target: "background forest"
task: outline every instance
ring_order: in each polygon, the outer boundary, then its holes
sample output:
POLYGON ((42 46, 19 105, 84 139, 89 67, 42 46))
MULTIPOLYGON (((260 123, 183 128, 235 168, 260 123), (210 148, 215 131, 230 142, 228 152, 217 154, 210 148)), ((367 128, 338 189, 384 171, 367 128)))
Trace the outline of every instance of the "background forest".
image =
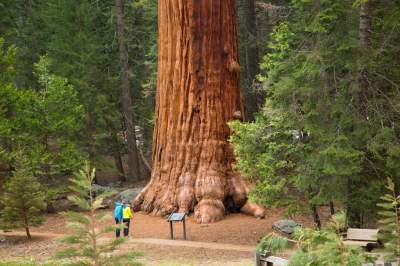
MULTIPOLYGON (((319 226, 318 206, 329 205, 333 213, 336 206, 345 206, 349 214, 349 222, 355 226, 365 226, 375 222, 377 203, 384 190, 388 176, 400 187, 400 144, 399 140, 400 74, 400 0, 367 1, 363 0, 314 0, 270 1, 236 0, 241 72, 241 86, 247 122, 235 122, 230 125, 235 133, 231 138, 237 158, 237 169, 257 184, 250 196, 252 200, 267 206, 290 205, 289 212, 311 212, 319 226)), ((89 160, 106 180, 135 181, 148 178, 150 173, 154 103, 157 73, 157 1, 148 0, 114 1, 102 0, 0 0, 0 182, 5 181, 18 166, 20 160, 27 161, 33 174, 49 192, 61 181, 82 167, 84 161, 89 160)))

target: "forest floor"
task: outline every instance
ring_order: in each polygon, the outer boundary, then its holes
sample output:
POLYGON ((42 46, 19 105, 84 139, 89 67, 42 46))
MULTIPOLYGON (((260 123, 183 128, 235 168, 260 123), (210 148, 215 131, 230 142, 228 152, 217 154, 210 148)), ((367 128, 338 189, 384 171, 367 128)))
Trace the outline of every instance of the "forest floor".
MULTIPOLYGON (((186 222, 187 232, 187 241, 181 241, 182 237, 182 223, 174 223, 174 235, 177 241, 169 241, 169 226, 164 218, 150 216, 135 212, 131 225, 131 239, 119 248, 121 252, 134 250, 144 254, 137 259, 145 265, 180 265, 230 265, 234 266, 245 265, 252 265, 253 259, 253 251, 257 243, 263 236, 272 231, 271 226, 273 222, 284 218, 284 209, 275 209, 267 212, 266 219, 259 219, 241 214, 229 214, 224 220, 210 224, 197 224, 190 215, 186 222)), ((67 246, 56 241, 56 237, 69 233, 63 216, 59 214, 47 215, 46 223, 38 228, 32 228, 33 240, 27 241, 22 230, 8 233, 0 233, 0 260, 25 260, 41 262, 51 259, 56 252, 67 246)), ((312 219, 306 215, 293 218, 307 227, 312 227, 312 219)), ((326 215, 322 215, 322 221, 327 220, 326 215)), ((101 210, 111 214, 112 210, 101 210)), ((112 238, 113 234, 106 236, 112 238)), ((323 210, 323 214, 328 213, 323 210)))

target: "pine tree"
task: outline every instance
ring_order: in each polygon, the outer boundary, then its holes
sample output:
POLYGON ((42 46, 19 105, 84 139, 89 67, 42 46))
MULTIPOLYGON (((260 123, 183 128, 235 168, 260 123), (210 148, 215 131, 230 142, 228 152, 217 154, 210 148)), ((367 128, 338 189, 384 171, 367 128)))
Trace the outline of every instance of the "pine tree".
POLYGON ((11 145, 13 134, 13 130, 14 124, 10 118, 12 115, 12 110, 16 100, 16 94, 14 89, 13 82, 15 75, 15 71, 13 67, 15 59, 15 55, 16 51, 15 46, 9 46, 7 49, 4 44, 4 39, 0 36, 0 165, 6 165, 9 172, 12 169, 11 164, 12 156, 9 155, 12 150, 12 145, 11 145))
POLYGON ((382 203, 376 204, 383 209, 379 213, 381 220, 379 221, 381 225, 380 228, 379 239, 383 241, 386 250, 390 252, 389 259, 393 259, 400 263, 400 195, 397 195, 394 182, 388 177, 388 183, 386 187, 388 191, 388 193, 381 197, 382 203))
POLYGON ((50 61, 43 56, 35 67, 39 86, 38 90, 19 90, 10 82, 1 84, 0 95, 0 161, 9 165, 9 169, 13 169, 13 165, 17 160, 18 150, 24 150, 24 154, 32 168, 34 175, 48 182, 55 178, 72 172, 80 167, 84 154, 79 146, 83 119, 83 109, 78 99, 76 89, 63 77, 53 75, 49 70, 50 61))
POLYGON ((73 234, 60 238, 60 241, 72 244, 79 244, 79 247, 72 247, 62 251, 57 254, 58 258, 75 257, 82 257, 87 258, 81 263, 86 263, 90 265, 98 266, 103 265, 141 265, 134 261, 132 257, 133 253, 114 256, 110 254, 115 248, 127 239, 121 238, 111 241, 101 239, 106 234, 115 230, 115 226, 109 226, 101 227, 99 223, 111 220, 112 216, 102 213, 96 213, 96 210, 101 209, 105 197, 112 196, 114 192, 106 192, 99 195, 94 195, 93 190, 93 183, 95 179, 95 168, 91 169, 87 162, 83 169, 78 172, 72 180, 72 184, 69 188, 76 194, 68 199, 86 213, 69 211, 64 214, 68 223, 67 226, 73 230, 73 234), (131 261, 126 261, 127 256, 131 258, 131 261))
MULTIPOLYGON (((232 123, 235 134, 232 138, 238 160, 236 166, 241 172, 258 183, 252 194, 252 198, 268 204, 291 201, 296 208, 301 201, 313 214, 318 225, 318 206, 336 202, 346 205, 350 226, 360 226, 372 223, 376 216, 376 205, 384 185, 381 175, 399 176, 400 150, 399 146, 400 130, 397 122, 400 118, 398 108, 400 100, 399 85, 399 60, 392 55, 400 53, 397 43, 400 38, 397 28, 400 12, 398 1, 371 1, 372 8, 364 6, 367 1, 289 1, 290 16, 275 29, 271 36, 268 46, 270 50, 263 58, 260 79, 263 83, 267 96, 263 111, 255 123, 246 124, 232 123)), ((396 177, 395 184, 399 183, 400 179, 396 177)))
POLYGON ((132 97, 129 79, 129 60, 126 42, 124 15, 124 0, 116 0, 115 5, 117 21, 117 32, 119 47, 119 52, 121 72, 122 110, 126 129, 128 161, 128 177, 133 180, 137 180, 141 179, 141 175, 136 133, 135 120, 132 113, 132 108, 135 101, 132 97))
POLYGON ((13 171, 12 175, 5 183, 3 188, 4 192, 1 199, 1 204, 4 205, 4 209, 0 211, 1 226, 5 229, 25 228, 27 237, 31 240, 30 227, 33 226, 37 226, 42 224, 45 220, 42 211, 45 206, 45 194, 41 185, 33 175, 26 158, 21 155, 18 158, 18 164, 15 171, 13 171))
MULTIPOLYGON (((126 154, 128 146, 125 139, 121 136, 127 129, 122 110, 121 83, 119 79, 121 70, 118 61, 118 48, 115 8, 114 1, 99 1, 94 4, 90 1, 49 0, 41 2, 39 11, 43 26, 43 31, 52 33, 46 42, 46 51, 50 59, 56 63, 51 65, 51 69, 56 75, 66 77, 77 90, 80 101, 84 108, 85 118, 85 129, 82 133, 80 144, 89 155, 91 162, 98 166, 105 165, 104 156, 112 155, 123 180, 124 170, 121 166, 122 156, 126 154)), ((127 25, 135 25, 124 28, 127 49, 129 60, 128 78, 131 85, 130 93, 135 102, 129 109, 136 123, 144 132, 143 136, 146 150, 150 149, 154 96, 154 92, 149 92, 150 96, 145 100, 142 91, 149 89, 148 86, 154 86, 155 58, 153 54, 157 41, 155 37, 156 7, 154 1, 145 0, 132 3, 125 6, 124 19, 127 25)))
MULTIPOLYGON (((47 66, 50 74, 68 79, 67 83, 75 88, 79 102, 83 108, 85 130, 77 129, 80 133, 73 143, 69 142, 63 148, 70 149, 70 154, 75 156, 75 148, 79 145, 81 154, 88 155, 93 163, 100 166, 107 166, 108 156, 112 155, 115 159, 116 165, 122 177, 125 173, 121 163, 128 147, 123 137, 126 127, 123 121, 119 76, 120 70, 118 62, 118 46, 116 35, 114 1, 99 1, 95 2, 88 0, 81 1, 59 0, 40 1, 36 0, 27 2, 20 0, 13 1, 5 0, 0 3, 0 33, 4 38, 5 48, 13 47, 15 58, 12 64, 15 68, 10 76, 2 70, 0 75, 7 75, 13 88, 18 88, 21 95, 23 90, 29 97, 43 89, 36 76, 37 70, 35 65, 44 54, 52 63, 47 66)), ((154 96, 156 76, 157 38, 157 4, 153 1, 134 1, 126 7, 124 18, 127 25, 136 25, 124 28, 129 58, 129 80, 132 85, 131 93, 136 101, 130 111, 141 130, 138 139, 139 152, 147 156, 151 148, 151 135, 153 124, 154 96)), ((66 164, 57 169, 59 165, 52 167, 51 156, 42 156, 44 147, 36 147, 36 149, 30 149, 35 160, 46 166, 47 175, 76 171, 76 165, 66 164)), ((9 154, 0 154, 5 161, 10 161, 10 156, 14 143, 9 144, 8 134, 21 136, 21 132, 7 132, 0 135, 1 150, 5 150, 9 154)), ((9 98, 4 101, 8 103, 7 109, 12 110, 14 103, 9 98)), ((22 135, 28 138, 33 135, 29 131, 22 135)), ((62 160, 69 156, 64 153, 65 158, 57 158, 62 160)), ((7 129, 10 123, 6 123, 7 129)))

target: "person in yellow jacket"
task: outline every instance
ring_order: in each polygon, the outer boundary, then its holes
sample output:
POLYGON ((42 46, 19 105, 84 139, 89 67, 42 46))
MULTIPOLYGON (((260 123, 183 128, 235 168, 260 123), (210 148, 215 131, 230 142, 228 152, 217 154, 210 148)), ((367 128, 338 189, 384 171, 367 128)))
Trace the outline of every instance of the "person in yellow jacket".
POLYGON ((125 237, 129 236, 130 221, 133 216, 133 214, 131 210, 130 205, 127 201, 124 201, 122 212, 122 220, 125 226, 124 227, 124 235, 125 237))

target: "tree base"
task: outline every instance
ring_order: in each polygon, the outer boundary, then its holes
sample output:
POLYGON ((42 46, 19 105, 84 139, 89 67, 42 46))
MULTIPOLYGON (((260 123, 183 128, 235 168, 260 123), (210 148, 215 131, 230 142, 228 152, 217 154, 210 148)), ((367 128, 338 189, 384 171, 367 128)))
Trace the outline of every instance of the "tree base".
POLYGON ((263 217, 263 209, 247 203, 248 185, 244 178, 232 171, 232 165, 235 161, 233 149, 228 141, 231 131, 227 122, 234 120, 243 120, 244 112, 240 93, 239 78, 240 74, 235 17, 235 0, 219 1, 206 0, 196 1, 178 0, 180 1, 158 1, 159 21, 159 43, 156 106, 156 117, 153 137, 152 178, 148 186, 133 202, 134 208, 150 214, 163 216, 173 212, 194 213, 196 220, 201 223, 215 222, 222 219, 227 211, 241 211, 263 217))
POLYGON ((261 206, 248 201, 247 196, 250 186, 238 173, 230 172, 223 178, 215 176, 207 176, 207 178, 196 178, 192 175, 186 174, 184 178, 180 178, 177 186, 173 189, 167 186, 163 186, 161 182, 157 181, 153 178, 150 182, 137 197, 133 200, 132 204, 135 211, 142 211, 151 215, 160 216, 165 216, 173 212, 184 212, 188 214, 194 212, 195 220, 199 223, 210 223, 218 221, 224 218, 225 214, 229 212, 240 212, 257 217, 262 218, 265 216, 265 209, 261 206))

